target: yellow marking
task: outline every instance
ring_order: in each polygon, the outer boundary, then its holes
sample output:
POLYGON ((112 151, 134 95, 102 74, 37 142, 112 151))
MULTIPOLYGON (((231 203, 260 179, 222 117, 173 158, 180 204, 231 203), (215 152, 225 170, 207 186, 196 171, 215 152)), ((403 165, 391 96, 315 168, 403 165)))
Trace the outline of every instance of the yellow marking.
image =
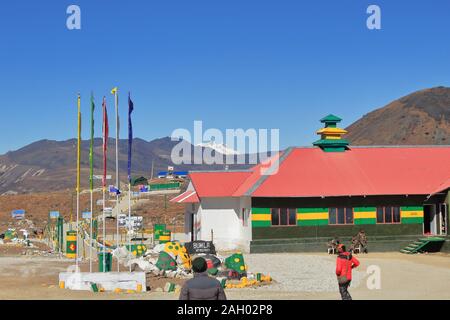
POLYGON ((271 214, 252 214, 252 221, 270 221, 271 219, 271 214))
POLYGON ((328 219, 328 212, 324 212, 320 213, 297 213, 297 220, 319 220, 328 219))
POLYGON ((376 212, 374 211, 372 212, 354 212, 354 217, 355 219, 372 218, 376 218, 376 212))
POLYGON ((324 135, 324 137, 323 135, 324 139, 329 140, 340 140, 341 138, 341 136, 339 135, 324 135))
POLYGON ((340 134, 338 135, 346 134, 347 132, 346 130, 339 128, 322 128, 317 131, 317 134, 340 134))
POLYGON ((423 211, 401 211, 401 216, 402 218, 413 217, 422 217, 424 216, 423 211))

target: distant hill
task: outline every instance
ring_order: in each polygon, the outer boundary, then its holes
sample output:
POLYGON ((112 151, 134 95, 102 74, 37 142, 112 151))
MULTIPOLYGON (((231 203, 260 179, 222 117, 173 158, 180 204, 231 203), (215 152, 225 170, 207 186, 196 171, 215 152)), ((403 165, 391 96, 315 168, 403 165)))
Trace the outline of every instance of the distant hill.
MULTIPOLYGON (((354 145, 435 145, 450 144, 450 88, 442 87, 437 87, 416 92, 394 101, 383 107, 367 114, 347 128, 349 132, 345 137, 354 145)), ((9 152, 4 155, 0 155, 0 195, 7 194, 57 191, 74 188, 76 176, 76 139, 64 141, 43 140, 35 142, 16 151, 9 152)), ((132 175, 137 176, 142 175, 146 177, 151 177, 152 161, 154 165, 154 175, 172 165, 171 156, 172 149, 178 142, 167 137, 148 141, 137 138, 133 140, 133 150, 132 175)), ((119 164, 121 175, 121 181, 126 181, 127 159, 127 140, 119 140, 119 164)), ((89 141, 82 141, 82 187, 86 188, 88 184, 88 160, 89 141)), ((102 175, 102 139, 96 138, 94 145, 94 169, 96 175, 102 175)), ((225 165, 215 165, 197 164, 195 165, 175 165, 176 170, 211 170, 224 169, 225 165)), ((210 142, 195 147, 191 146, 193 155, 195 149, 202 151, 206 149, 217 150, 213 152, 232 154, 234 150, 230 150, 223 146, 210 142)), ((108 174, 113 174, 115 169, 115 139, 109 138, 108 174)), ((251 165, 230 165, 229 169, 247 168, 251 165)), ((100 181, 96 181, 96 186, 100 186, 100 181)))
POLYGON ((396 100, 381 108, 373 111, 364 116, 359 120, 355 122, 346 129, 349 132, 346 137, 352 145, 446 145, 450 144, 450 88, 444 87, 437 87, 429 89, 421 90, 396 100))
MULTIPOLYGON (((10 194, 55 191, 74 188, 76 181, 76 158, 77 142, 75 138, 67 141, 59 141, 43 140, 35 142, 16 151, 9 152, 0 156, 0 194, 10 194)), ((159 170, 167 170, 168 166, 174 165, 177 170, 211 170, 224 169, 224 165, 208 165, 204 164, 188 165, 175 165, 171 162, 171 155, 172 149, 178 142, 167 137, 148 141, 136 137, 133 141, 132 176, 151 176, 152 161, 154 168, 153 172, 155 176, 159 170)), ((82 170, 81 179, 83 188, 88 187, 89 161, 89 141, 82 141, 82 159, 81 164, 82 170)), ((119 164, 121 181, 126 181, 128 140, 119 140, 119 164)), ((101 175, 103 171, 102 144, 102 138, 96 138, 94 144, 94 174, 101 175)), ((110 138, 108 148, 108 173, 114 176, 115 168, 115 139, 110 138)), ((245 168, 249 165, 231 165, 228 169, 245 168)), ((205 150, 204 146, 194 147, 190 145, 193 154, 196 147, 205 150)), ((96 181, 96 187, 100 186, 100 181, 96 181)))

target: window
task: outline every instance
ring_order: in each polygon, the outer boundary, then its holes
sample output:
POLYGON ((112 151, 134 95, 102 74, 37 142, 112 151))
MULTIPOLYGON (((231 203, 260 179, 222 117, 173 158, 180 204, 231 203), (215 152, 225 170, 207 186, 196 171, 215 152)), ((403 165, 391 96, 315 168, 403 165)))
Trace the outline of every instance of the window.
POLYGON ((288 209, 289 211, 289 224, 292 225, 297 225, 297 210, 294 208, 290 208, 288 209))
POLYGON ((287 212, 287 208, 281 208, 279 209, 280 211, 280 225, 288 225, 288 219, 287 212))
POLYGON ((345 209, 345 223, 348 224, 353 224, 353 208, 349 207, 348 207, 346 208, 345 209))
POLYGON ((297 224, 297 218, 296 209, 294 208, 272 208, 271 211, 271 215, 272 225, 276 226, 295 225, 297 224))
POLYGON ((400 207, 396 206, 386 206, 382 207, 377 207, 377 223, 381 224, 385 224, 400 223, 400 207))
POLYGON ((336 219, 336 208, 330 208, 329 211, 329 224, 333 224, 331 225, 337 224, 336 219))
POLYGON ((279 210, 276 208, 272 208, 271 211, 271 219, 272 225, 279 225, 279 210))
POLYGON ((353 208, 351 207, 341 207, 337 208, 330 208, 329 211, 329 223, 330 225, 353 224, 353 208))

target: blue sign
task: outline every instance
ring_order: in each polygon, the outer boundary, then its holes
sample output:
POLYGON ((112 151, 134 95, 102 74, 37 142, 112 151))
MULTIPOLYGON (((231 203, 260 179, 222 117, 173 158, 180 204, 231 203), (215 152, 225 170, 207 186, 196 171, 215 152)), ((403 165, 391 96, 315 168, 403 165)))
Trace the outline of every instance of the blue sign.
POLYGON ((92 217, 92 213, 90 212, 82 212, 82 218, 85 219, 90 219, 92 217))
POLYGON ((119 189, 118 189, 114 186, 110 186, 109 188, 109 192, 112 193, 117 194, 115 195, 120 195, 121 193, 119 189))
POLYGON ((53 219, 57 219, 60 215, 59 211, 51 211, 49 214, 50 218, 53 219))
POLYGON ((17 219, 23 219, 25 216, 25 210, 21 209, 19 210, 13 210, 11 213, 12 218, 17 219))

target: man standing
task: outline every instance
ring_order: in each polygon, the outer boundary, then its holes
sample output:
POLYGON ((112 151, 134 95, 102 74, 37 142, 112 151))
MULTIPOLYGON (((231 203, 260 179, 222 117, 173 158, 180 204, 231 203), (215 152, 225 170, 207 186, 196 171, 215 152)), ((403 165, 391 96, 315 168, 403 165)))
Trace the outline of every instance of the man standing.
POLYGON ((193 260, 192 265, 192 269, 194 273, 194 278, 187 281, 184 285, 181 290, 179 300, 226 300, 225 293, 219 281, 213 278, 209 277, 207 270, 207 263, 205 259, 201 257, 198 257, 193 260))
POLYGON ((339 243, 338 248, 338 256, 336 262, 336 273, 338 281, 339 289, 342 299, 343 300, 352 300, 352 298, 348 291, 348 286, 349 288, 352 278, 352 269, 358 267, 360 263, 355 257, 353 257, 351 253, 346 251, 345 245, 339 243))

